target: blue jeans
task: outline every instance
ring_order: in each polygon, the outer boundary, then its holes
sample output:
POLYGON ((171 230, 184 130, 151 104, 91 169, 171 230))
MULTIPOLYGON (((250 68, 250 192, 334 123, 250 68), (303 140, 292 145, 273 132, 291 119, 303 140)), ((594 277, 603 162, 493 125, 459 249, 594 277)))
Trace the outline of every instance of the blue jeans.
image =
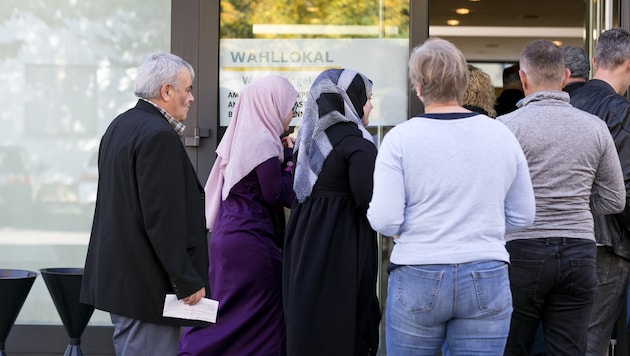
POLYGON ((614 324, 619 316, 622 308, 622 304, 626 295, 630 272, 630 261, 615 254, 610 247, 601 246, 597 248, 597 275, 598 281, 597 292, 591 315, 588 331, 587 355, 592 356, 597 356, 604 355, 608 349, 614 324))
POLYGON ((512 306, 507 263, 500 261, 483 261, 470 263, 449 265, 425 265, 401 266, 391 271, 388 284, 388 296, 386 306, 386 346, 388 356, 417 355, 435 356, 445 341, 451 355, 502 355, 508 333, 512 306))
POLYGON ((518 239, 507 243, 506 247, 510 253, 510 277, 514 308, 505 355, 531 355, 535 336, 539 325, 542 322, 547 354, 555 355, 585 355, 587 329, 597 284, 595 262, 596 249, 594 241, 583 239, 557 238, 518 239))

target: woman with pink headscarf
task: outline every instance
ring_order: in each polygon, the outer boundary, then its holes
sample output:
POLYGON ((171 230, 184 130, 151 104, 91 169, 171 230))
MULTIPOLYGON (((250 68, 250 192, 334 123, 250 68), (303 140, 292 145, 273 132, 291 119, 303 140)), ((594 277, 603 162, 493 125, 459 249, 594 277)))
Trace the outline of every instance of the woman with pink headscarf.
POLYGON ((298 93, 287 79, 275 75, 262 78, 251 83, 243 89, 236 104, 233 117, 216 151, 218 155, 206 184, 206 224, 211 231, 209 278, 211 298, 219 301, 217 323, 204 328, 186 328, 181 338, 179 355, 285 355, 285 330, 281 288, 282 284, 282 256, 280 251, 284 229, 283 207, 290 207, 295 198, 292 188, 292 153, 293 141, 288 137, 281 140, 280 136, 287 130, 294 115, 293 109, 298 93))

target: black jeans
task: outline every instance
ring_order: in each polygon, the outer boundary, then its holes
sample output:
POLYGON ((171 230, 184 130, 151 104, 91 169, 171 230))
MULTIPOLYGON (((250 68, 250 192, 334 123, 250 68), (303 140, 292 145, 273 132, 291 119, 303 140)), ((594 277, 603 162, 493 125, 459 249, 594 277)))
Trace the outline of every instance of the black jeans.
POLYGON ((627 293, 627 288, 630 275, 630 261, 614 253, 611 247, 601 246, 597 248, 597 267, 598 289, 593 306, 588 333, 587 351, 586 355, 593 356, 598 356, 605 355, 608 349, 610 343, 611 335, 615 322, 619 316, 627 293))
POLYGON ((510 281, 514 307, 505 355, 531 355, 533 343, 539 323, 543 325, 547 353, 551 355, 568 355, 573 356, 585 354, 587 329, 597 284, 596 269, 596 243, 589 240, 551 237, 551 238, 514 240, 507 243, 507 249, 510 254, 510 281))

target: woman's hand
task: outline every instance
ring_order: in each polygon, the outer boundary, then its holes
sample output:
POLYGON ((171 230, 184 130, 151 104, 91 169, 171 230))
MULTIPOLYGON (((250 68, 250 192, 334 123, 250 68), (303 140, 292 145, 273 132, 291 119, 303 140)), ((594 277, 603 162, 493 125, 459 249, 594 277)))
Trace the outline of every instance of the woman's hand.
POLYGON ((293 148, 295 143, 295 137, 291 136, 292 135, 288 135, 281 138, 282 143, 285 148, 293 148))

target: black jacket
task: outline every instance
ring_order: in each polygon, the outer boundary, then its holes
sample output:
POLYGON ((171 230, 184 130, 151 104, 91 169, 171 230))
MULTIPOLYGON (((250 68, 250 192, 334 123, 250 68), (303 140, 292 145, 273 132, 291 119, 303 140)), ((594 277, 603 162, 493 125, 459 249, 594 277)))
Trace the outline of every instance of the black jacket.
POLYGON ((616 254, 630 260, 630 202, 629 198, 630 188, 630 102, 627 98, 616 93, 614 89, 607 83, 601 80, 594 79, 571 94, 571 104, 578 108, 598 116, 607 123, 619 154, 626 188, 626 206, 623 212, 618 214, 602 216, 595 216, 595 234, 597 242, 612 247, 616 254))
POLYGON ((82 283, 81 302, 108 312, 151 323, 174 325, 202 326, 208 323, 162 317, 165 294, 176 294, 180 299, 188 296, 205 287, 208 294, 208 255, 207 232, 205 225, 204 191, 179 137, 161 113, 149 103, 140 99, 135 107, 120 115, 110 124, 101 141, 98 160, 99 178, 95 213, 82 283))
POLYGON ((516 105, 520 100, 524 98, 524 92, 520 90, 514 89, 504 89, 496 99, 495 110, 497 114, 497 117, 511 112, 518 108, 516 105))
POLYGON ((586 84, 586 82, 573 82, 568 84, 562 89, 562 90, 572 95, 572 93, 586 84))

